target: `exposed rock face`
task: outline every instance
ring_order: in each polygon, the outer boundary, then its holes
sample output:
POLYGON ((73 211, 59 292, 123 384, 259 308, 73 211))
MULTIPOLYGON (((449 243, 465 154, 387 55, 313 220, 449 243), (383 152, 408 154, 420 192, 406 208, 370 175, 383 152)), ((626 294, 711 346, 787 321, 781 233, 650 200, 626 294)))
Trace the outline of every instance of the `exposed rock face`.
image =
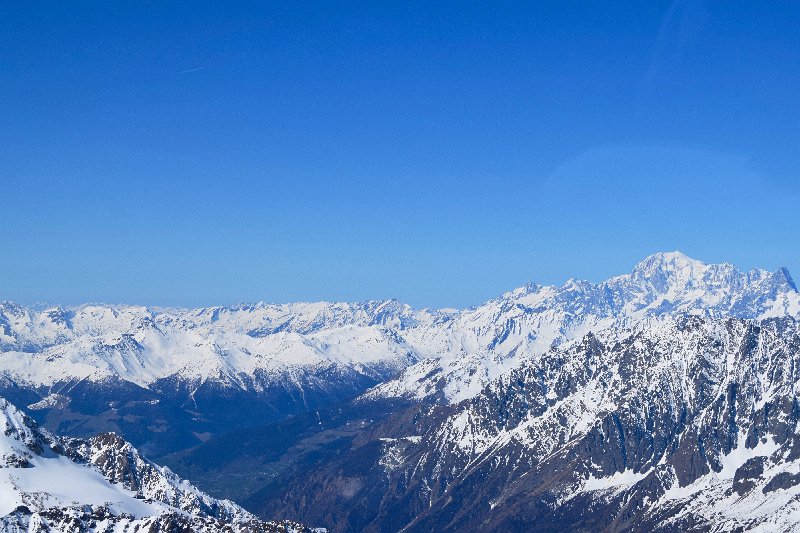
POLYGON ((33 512, 26 507, 20 507, 0 519, 0 527, 7 532, 56 533, 68 532, 73 533, 115 532, 158 533, 229 532, 240 531, 250 533, 299 533, 308 530, 299 524, 286 521, 275 523, 267 523, 256 520, 240 523, 233 527, 224 522, 204 517, 189 517, 175 513, 167 513, 156 516, 141 518, 110 513, 107 508, 56 508, 33 512))
POLYGON ((293 482, 277 497, 262 499, 258 493, 246 502, 251 508, 267 513, 296 513, 306 520, 325 520, 334 531, 452 531, 475 530, 532 531, 736 531, 758 526, 770 531, 792 531, 800 528, 800 410, 796 392, 800 381, 800 323, 792 317, 759 321, 683 317, 648 319, 629 329, 606 330, 555 348, 490 383, 478 396, 455 405, 421 409, 412 435, 403 437, 392 418, 343 456, 303 474, 303 482, 293 482))

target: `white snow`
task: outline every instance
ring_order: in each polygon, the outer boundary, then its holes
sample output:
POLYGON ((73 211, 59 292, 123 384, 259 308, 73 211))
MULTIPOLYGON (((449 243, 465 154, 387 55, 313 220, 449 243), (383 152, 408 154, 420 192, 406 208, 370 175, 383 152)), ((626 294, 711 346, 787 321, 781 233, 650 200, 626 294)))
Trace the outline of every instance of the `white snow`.
POLYGON ((106 525, 110 527, 136 526, 135 520, 146 520, 168 513, 189 517, 203 513, 203 508, 215 508, 219 510, 219 518, 236 525, 254 519, 252 515, 230 501, 213 499, 167 469, 148 462, 131 446, 113 435, 86 442, 72 440, 70 446, 74 446, 69 456, 65 454, 62 441, 40 428, 5 399, 0 398, 0 518, 13 512, 20 506, 25 506, 34 514, 27 515, 33 523, 40 519, 37 513, 57 508, 66 515, 105 506, 115 518, 106 525), (135 470, 139 485, 137 494, 115 481, 120 464, 118 458, 126 461, 125 467, 135 470))
MULTIPOLYGON (((759 270, 743 273, 728 264, 710 265, 673 252, 649 256, 628 274, 597 284, 571 279, 558 288, 528 284, 482 305, 464 310, 417 310, 394 300, 353 303, 296 303, 279 305, 257 304, 191 309, 164 309, 129 306, 88 305, 37 311, 7 302, 0 304, 0 372, 23 384, 50 386, 70 378, 72 382, 117 377, 146 387, 162 377, 178 376, 195 380, 220 379, 231 386, 246 387, 244 378, 260 374, 277 383, 299 372, 315 373, 327 368, 345 368, 383 379, 396 372, 401 375, 376 387, 367 397, 403 397, 419 399, 439 395, 453 404, 476 396, 486 384, 531 358, 539 357, 553 345, 646 317, 686 313, 753 318, 800 315, 800 296, 782 269, 774 273, 759 270)), ((262 378, 255 386, 266 386, 262 378)))
POLYGON ((118 485, 110 483, 99 473, 91 467, 79 465, 64 457, 43 458, 37 457, 31 461, 33 466, 29 468, 8 468, 0 469, 0 516, 7 514, 20 505, 26 505, 32 509, 45 509, 51 507, 65 507, 83 505, 107 505, 116 514, 127 513, 137 517, 157 515, 170 510, 167 506, 156 502, 150 503, 134 498, 134 494, 118 485))
POLYGON ((592 475, 586 480, 581 488, 582 491, 596 491, 623 488, 626 488, 639 482, 647 476, 650 472, 640 472, 636 473, 631 469, 627 469, 621 472, 618 472, 610 476, 596 478, 592 475))

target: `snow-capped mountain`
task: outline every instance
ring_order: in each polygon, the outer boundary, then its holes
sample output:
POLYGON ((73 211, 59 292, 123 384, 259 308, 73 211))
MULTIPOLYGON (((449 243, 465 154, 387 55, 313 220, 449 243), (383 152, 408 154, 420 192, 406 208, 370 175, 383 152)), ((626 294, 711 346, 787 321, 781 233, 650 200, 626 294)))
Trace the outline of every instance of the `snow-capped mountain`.
POLYGON ((782 268, 772 273, 762 270, 741 272, 729 264, 712 265, 691 259, 678 252, 654 254, 637 265, 630 274, 615 277, 599 284, 570 280, 560 287, 531 285, 509 292, 476 308, 465 310, 439 321, 423 323, 404 334, 404 338, 425 359, 406 369, 399 378, 383 383, 367 394, 369 398, 436 398, 446 402, 455 403, 474 396, 490 381, 513 368, 529 357, 544 353, 550 346, 619 324, 630 324, 647 317, 689 314, 710 317, 759 318, 800 315, 800 294, 788 272, 782 268))
POLYGON ((113 430, 126 435, 149 452, 157 454, 193 445, 220 431, 276 420, 288 415, 346 399, 394 375, 418 358, 397 333, 433 315, 424 311, 416 312, 396 301, 343 304, 242 305, 233 307, 188 310, 150 309, 144 307, 87 305, 69 309, 55 308, 38 311, 8 303, 0 305, 0 392, 19 404, 29 406, 40 421, 56 431, 84 435, 113 430))
POLYGON ((415 310, 399 302, 261 304, 188 310, 96 305, 38 310, 7 303, 0 305, 0 393, 33 410, 34 415, 53 430, 84 435, 110 430, 122 432, 152 455, 189 447, 229 429, 265 423, 347 399, 374 386, 364 397, 365 401, 395 398, 453 403, 476 396, 491 380, 546 352, 549 348, 593 332, 651 317, 691 314, 709 317, 761 318, 799 315, 800 296, 787 270, 741 272, 729 264, 709 265, 675 252, 651 255, 627 274, 596 284, 571 279, 561 286, 528 285, 474 308, 457 311, 415 310))
POLYGON ((145 388, 162 378, 176 376, 189 381, 218 380, 235 387, 259 389, 269 385, 269 379, 284 379, 302 370, 317 371, 335 366, 376 378, 406 365, 414 357, 401 347, 391 333, 416 323, 416 317, 424 315, 394 301, 336 304, 243 305, 227 308, 208 308, 191 310, 153 309, 131 306, 87 305, 72 309, 50 308, 39 312, 6 302, 0 306, 0 365, 5 373, 25 382, 38 385, 53 385, 67 377, 95 381, 115 377, 145 388))
MULTIPOLYGON (((4 303, 0 308, 0 392, 24 406, 47 427, 78 436, 115 429, 149 454, 183 453, 164 457, 201 477, 208 490, 228 491, 216 483, 232 468, 239 477, 237 493, 258 516, 295 518, 339 531, 587 530, 608 531, 727 531, 731 530, 800 531, 800 410, 797 391, 800 386, 800 293, 786 269, 741 271, 728 264, 707 264, 674 252, 651 255, 626 274, 598 283, 570 280, 560 286, 527 285, 477 307, 461 310, 416 310, 395 301, 336 304, 245 305, 192 310, 93 305, 37 310, 4 303), (280 425, 227 433, 233 429, 276 423, 288 414, 306 412, 280 425)), ((96 441, 59 441, 70 457, 136 492, 148 476, 176 480, 135 454, 124 441, 107 435, 96 441)), ((160 492, 162 498, 141 495, 176 509, 187 505, 217 519, 236 520, 233 514, 194 493, 160 492)), ((11 450, 9 462, 32 460, 11 450)))
POLYGON ((649 316, 628 327, 614 327, 560 344, 491 381, 479 394, 458 404, 408 410, 371 429, 345 455, 303 472, 302 479, 290 481, 280 496, 263 502, 261 512, 299 513, 306 520, 327 515, 335 531, 367 530, 416 531, 800 531, 800 321, 791 317, 755 319, 649 316), (347 500, 333 493, 345 485, 353 488, 347 500))
POLYGON ((268 532, 311 531, 300 524, 289 522, 262 522, 233 502, 213 499, 170 471, 143 458, 135 448, 114 434, 101 434, 87 441, 69 438, 59 438, 46 431, 4 399, 0 398, 0 524, 4 531, 75 531, 139 531, 268 532))

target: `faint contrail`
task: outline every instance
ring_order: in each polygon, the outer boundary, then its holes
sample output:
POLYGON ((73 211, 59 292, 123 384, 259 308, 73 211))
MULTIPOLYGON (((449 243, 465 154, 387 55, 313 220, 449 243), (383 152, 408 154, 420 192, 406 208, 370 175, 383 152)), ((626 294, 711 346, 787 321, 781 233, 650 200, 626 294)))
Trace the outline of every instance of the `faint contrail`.
POLYGON ((176 73, 178 74, 184 74, 199 71, 204 70, 204 67, 198 67, 200 68, 196 68, 180 71, 176 73))
POLYGON ((660 77, 675 74, 669 70, 680 68, 691 46, 694 45, 701 33, 708 16, 704 0, 674 0, 670 6, 663 20, 658 33, 650 63, 644 77, 645 83, 658 82, 660 77))

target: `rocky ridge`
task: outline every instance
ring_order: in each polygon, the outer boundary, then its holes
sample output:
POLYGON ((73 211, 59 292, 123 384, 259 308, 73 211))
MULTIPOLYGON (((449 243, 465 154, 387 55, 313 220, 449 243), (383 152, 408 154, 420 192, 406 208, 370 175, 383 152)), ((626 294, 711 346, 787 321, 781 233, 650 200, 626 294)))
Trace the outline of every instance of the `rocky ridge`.
POLYGON ((66 531, 82 532, 129 531, 270 532, 312 532, 309 528, 292 521, 264 522, 230 501, 211 498, 166 468, 158 466, 144 458, 135 448, 114 434, 102 434, 90 440, 57 437, 39 426, 6 400, 0 398, 0 521, 4 531, 29 531, 33 532, 66 531))

